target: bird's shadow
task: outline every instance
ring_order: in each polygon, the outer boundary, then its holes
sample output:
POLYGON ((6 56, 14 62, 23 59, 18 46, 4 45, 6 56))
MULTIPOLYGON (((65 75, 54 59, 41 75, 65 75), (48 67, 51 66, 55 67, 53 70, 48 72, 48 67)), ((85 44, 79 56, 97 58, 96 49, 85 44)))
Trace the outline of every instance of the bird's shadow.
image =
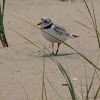
POLYGON ((63 56, 74 55, 79 53, 65 53, 63 54, 59 54, 55 55, 51 54, 47 54, 40 57, 46 57, 55 56, 56 57, 63 56))

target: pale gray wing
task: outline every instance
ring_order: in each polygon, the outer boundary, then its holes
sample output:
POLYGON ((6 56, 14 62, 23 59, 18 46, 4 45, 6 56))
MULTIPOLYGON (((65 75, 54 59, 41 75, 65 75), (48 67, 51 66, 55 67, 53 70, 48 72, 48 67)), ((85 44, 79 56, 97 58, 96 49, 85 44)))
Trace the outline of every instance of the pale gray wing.
POLYGON ((54 24, 54 30, 60 35, 65 34, 63 35, 70 36, 70 34, 65 30, 66 29, 61 26, 54 24))

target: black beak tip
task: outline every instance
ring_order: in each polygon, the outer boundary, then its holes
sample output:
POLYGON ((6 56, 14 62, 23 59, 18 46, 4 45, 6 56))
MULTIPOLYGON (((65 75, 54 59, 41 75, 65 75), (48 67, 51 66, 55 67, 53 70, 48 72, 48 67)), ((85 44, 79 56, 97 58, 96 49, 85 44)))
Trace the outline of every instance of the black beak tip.
POLYGON ((36 24, 39 25, 41 24, 36 24))

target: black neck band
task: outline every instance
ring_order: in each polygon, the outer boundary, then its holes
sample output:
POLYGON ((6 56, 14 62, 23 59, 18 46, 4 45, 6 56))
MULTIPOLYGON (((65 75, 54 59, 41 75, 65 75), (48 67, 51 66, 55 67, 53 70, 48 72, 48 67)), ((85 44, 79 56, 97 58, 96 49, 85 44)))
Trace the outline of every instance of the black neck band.
POLYGON ((50 27, 54 24, 52 22, 51 24, 47 26, 42 28, 43 29, 47 29, 52 28, 50 27))

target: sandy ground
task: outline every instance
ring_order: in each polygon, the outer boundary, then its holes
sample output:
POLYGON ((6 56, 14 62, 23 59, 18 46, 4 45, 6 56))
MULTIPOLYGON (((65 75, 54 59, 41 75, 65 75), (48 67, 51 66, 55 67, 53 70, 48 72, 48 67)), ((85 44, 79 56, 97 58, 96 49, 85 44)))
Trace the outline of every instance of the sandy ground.
MULTIPOLYGON (((32 41, 37 45, 43 49, 43 47, 38 41, 38 40, 42 42, 49 50, 51 50, 51 46, 49 42, 43 38, 40 31, 35 28, 32 26, 20 20, 13 15, 15 15, 24 19, 34 24, 35 26, 39 22, 42 17, 46 16, 51 18, 55 23, 59 23, 61 25, 66 28, 67 31, 73 34, 81 36, 79 37, 81 38, 74 39, 70 39, 65 42, 69 44, 80 52, 81 52, 85 55, 96 64, 98 63, 98 67, 100 68, 100 60, 98 54, 100 53, 98 47, 97 41, 95 37, 95 32, 92 31, 74 22, 72 19, 74 19, 83 23, 92 28, 91 24, 90 24, 86 18, 86 17, 90 19, 89 15, 85 6, 84 3, 79 0, 76 2, 71 3, 67 2, 63 2, 59 0, 6 0, 6 4, 4 21, 5 31, 7 39, 9 46, 9 48, 2 48, 2 46, 0 43, 0 100, 42 100, 42 75, 43 69, 44 53, 36 47, 24 39, 14 32, 11 30, 14 30, 18 32, 32 41)), ((90 84, 94 70, 92 66, 89 64, 81 57, 76 52, 62 44, 60 48, 59 55, 54 57, 63 65, 66 70, 68 69, 71 79, 76 78, 79 80, 72 80, 75 90, 78 95, 78 96, 79 100, 81 100, 80 96, 79 95, 81 95, 81 86, 80 79, 82 82, 82 84, 84 96, 86 95, 86 87, 85 72, 84 65, 86 68, 87 74, 88 84, 90 84)), ((63 86, 66 82, 58 68, 56 64, 47 56, 45 56, 45 73, 51 83, 61 96, 66 100, 71 100, 71 97, 67 86, 63 86)), ((45 78, 45 83, 46 87, 48 100, 61 100, 58 96, 47 81, 45 78)), ((98 29, 100 29, 100 0, 95 0, 94 4, 95 8, 95 12, 98 26, 98 29)), ((94 96, 93 91, 95 93, 100 83, 99 78, 98 80, 97 75, 95 75, 95 79, 93 83, 93 87, 90 93, 90 100, 92 100, 93 94, 94 96)), ((100 72, 97 71, 98 75, 100 75, 100 72)), ((91 5, 90 1, 88 5, 91 5)), ((100 97, 100 93, 99 92, 99 98, 100 97)))

